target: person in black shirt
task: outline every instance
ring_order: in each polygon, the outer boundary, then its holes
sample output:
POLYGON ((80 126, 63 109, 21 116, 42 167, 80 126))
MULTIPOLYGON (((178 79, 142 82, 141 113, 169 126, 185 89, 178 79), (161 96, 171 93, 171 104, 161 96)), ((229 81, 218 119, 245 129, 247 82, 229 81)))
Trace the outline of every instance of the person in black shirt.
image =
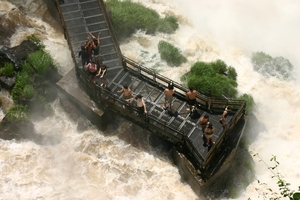
POLYGON ((84 46, 81 46, 81 51, 80 49, 78 57, 81 57, 82 65, 83 69, 85 65, 86 66, 89 62, 89 60, 90 62, 87 48, 84 44, 84 46))
POLYGON ((107 85, 107 81, 105 76, 107 72, 107 66, 104 64, 102 64, 96 76, 97 77, 99 77, 101 81, 101 86, 105 88, 107 85))

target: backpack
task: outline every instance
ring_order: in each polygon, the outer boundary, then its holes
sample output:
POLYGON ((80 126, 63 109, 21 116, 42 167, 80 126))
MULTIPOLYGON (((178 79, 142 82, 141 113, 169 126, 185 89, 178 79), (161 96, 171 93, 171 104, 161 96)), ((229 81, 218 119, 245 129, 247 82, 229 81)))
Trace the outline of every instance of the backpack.
POLYGON ((190 114, 191 119, 196 119, 200 117, 200 116, 199 112, 195 109, 193 109, 190 114))

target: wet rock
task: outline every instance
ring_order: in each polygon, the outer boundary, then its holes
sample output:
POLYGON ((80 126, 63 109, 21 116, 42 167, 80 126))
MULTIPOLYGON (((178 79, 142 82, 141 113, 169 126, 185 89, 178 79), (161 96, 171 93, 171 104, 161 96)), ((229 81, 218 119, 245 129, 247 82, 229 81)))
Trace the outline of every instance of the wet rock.
POLYGON ((8 121, 5 117, 0 124, 1 127, 0 132, 0 138, 4 140, 12 140, 14 139, 18 141, 29 140, 34 142, 40 145, 54 145, 60 143, 61 140, 61 136, 47 136, 36 133, 34 126, 32 122, 27 120, 21 121, 8 121))
POLYGON ((0 96, 0 100, 2 108, 4 113, 8 113, 7 112, 11 107, 15 105, 13 101, 10 99, 6 97, 0 96))
POLYGON ((0 76, 0 84, 2 88, 8 89, 12 89, 15 84, 16 78, 17 77, 10 77, 0 76))
POLYGON ((17 71, 20 70, 22 62, 25 60, 26 60, 28 54, 38 50, 39 48, 33 43, 28 40, 24 40, 20 45, 10 48, 9 48, 5 46, 0 49, 0 65, 2 65, 6 62, 10 62, 14 63, 15 68, 17 71))
POLYGON ((5 118, 4 118, 1 123, 0 126, 1 126, 0 133, 0 138, 6 140, 10 140, 14 139, 18 140, 25 139, 31 139, 35 137, 35 135, 37 135, 34 129, 34 125, 29 121, 12 121, 14 122, 9 121, 5 118))

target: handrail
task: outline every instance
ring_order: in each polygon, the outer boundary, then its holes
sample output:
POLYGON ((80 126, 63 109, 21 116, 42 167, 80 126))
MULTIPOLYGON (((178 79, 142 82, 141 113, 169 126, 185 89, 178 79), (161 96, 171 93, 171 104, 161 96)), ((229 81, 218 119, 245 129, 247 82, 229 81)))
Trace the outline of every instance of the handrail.
MULTIPOLYGON (((77 78, 82 81, 96 104, 100 107, 104 104, 105 105, 112 110, 126 116, 140 124, 144 124, 149 130, 160 132, 158 133, 174 143, 180 142, 182 145, 188 147, 188 151, 193 155, 197 163, 196 164, 209 174, 216 168, 210 165, 216 157, 223 144, 228 141, 228 137, 231 133, 231 131, 234 127, 244 115, 246 103, 240 100, 222 99, 217 99, 212 97, 208 97, 199 93, 197 95, 197 101, 201 106, 209 111, 216 110, 221 111, 227 106, 232 106, 237 111, 219 137, 216 143, 204 158, 200 154, 191 142, 186 139, 188 133, 176 129, 164 122, 151 115, 148 116, 147 120, 131 112, 138 112, 137 108, 123 99, 119 99, 117 95, 112 93, 97 85, 90 79, 85 71, 79 67, 75 57, 75 53, 72 47, 68 31, 62 14, 60 16, 70 49, 72 58, 75 65, 76 73, 77 78), (122 105, 127 105, 125 110, 122 105)), ((140 64, 122 55, 112 27, 111 22, 106 10, 106 5, 102 0, 98 0, 99 4, 108 27, 112 42, 117 53, 118 59, 124 68, 124 69, 137 74, 142 78, 163 87, 172 82, 176 90, 176 95, 177 95, 184 99, 186 92, 189 91, 187 87, 176 82, 143 66, 140 64)), ((56 6, 61 14, 62 13, 60 6, 56 6)), ((210 174, 206 176, 209 178, 210 174)), ((58 0, 55 1, 59 4, 58 0)))
POLYGON ((101 9, 107 25, 110 28, 108 28, 111 38, 112 38, 114 47, 118 55, 119 61, 121 65, 123 61, 122 59, 122 55, 119 45, 115 45, 118 44, 118 39, 117 41, 115 34, 114 35, 114 31, 110 31, 114 29, 113 28, 112 23, 109 16, 108 15, 107 10, 108 8, 104 2, 105 1, 102 1, 98 0, 99 4, 101 9))
MULTIPOLYGON (((73 48, 70 47, 72 47, 70 39, 67 29, 65 22, 65 20, 62 14, 60 14, 61 22, 63 27, 64 32, 66 40, 67 40, 69 46, 69 50, 70 49, 73 62, 76 63, 75 67, 77 68, 78 66, 76 61, 75 54, 73 48)), ((57 8, 59 12, 60 13, 62 13, 60 6, 57 6, 57 8)), ((59 0, 56 0, 56 4, 59 5, 60 5, 59 0)))
MULTIPOLYGON (((215 144, 205 157, 203 164, 203 168, 207 168, 211 162, 215 154, 214 148, 215 149, 219 148, 222 144, 224 140, 226 140, 228 134, 230 134, 233 127, 241 118, 244 114, 246 105, 245 101, 239 100, 218 99, 214 99, 198 94, 197 97, 197 101, 201 104, 208 105, 208 110, 211 110, 213 108, 219 108, 223 110, 225 106, 230 106, 234 107, 238 106, 239 108, 238 110, 227 125, 227 127, 223 130, 215 144)), ((179 84, 168 78, 154 72, 132 60, 124 56, 123 57, 125 63, 131 65, 130 68, 127 64, 125 67, 138 71, 140 75, 146 78, 150 78, 147 76, 155 77, 153 81, 157 82, 156 78, 166 84, 172 82, 178 94, 178 89, 181 90, 181 94, 183 95, 188 92, 188 88, 184 87, 185 86, 179 84), (144 72, 145 74, 141 73, 144 72)), ((193 154, 197 157, 202 158, 202 157, 191 144, 190 146, 193 154)))
POLYGON ((210 150, 205 158, 205 165, 208 165, 210 163, 213 156, 213 149, 220 147, 220 144, 221 146, 223 139, 224 141, 227 134, 230 134, 230 131, 233 127, 241 118, 244 114, 245 108, 245 102, 240 108, 235 115, 230 121, 230 122, 226 127, 225 129, 221 134, 216 142, 216 144, 212 147, 211 152, 210 150))
MULTIPOLYGON (((157 79, 167 84, 171 82, 172 82, 175 88, 181 90, 181 94, 185 95, 185 93, 189 91, 188 88, 178 83, 177 83, 170 79, 147 68, 141 65, 127 57, 123 56, 123 58, 126 63, 126 64, 130 64, 135 70, 143 72, 150 76, 155 77, 154 81, 158 81, 155 79, 157 79)), ((197 100, 200 104, 205 101, 205 105, 210 105, 210 107, 220 107, 221 104, 223 110, 226 105, 232 106, 240 106, 245 102, 241 100, 237 100, 217 99, 213 99, 203 95, 197 94, 197 100)), ((127 66, 125 66, 129 68, 131 67, 127 66)))
MULTIPOLYGON (((119 111, 123 111, 123 110, 122 106, 118 106, 117 103, 118 103, 121 105, 125 105, 131 110, 138 112, 138 109, 134 106, 130 104, 126 101, 122 99, 118 99, 116 95, 100 87, 93 83, 93 81, 89 79, 88 75, 82 70, 78 68, 77 73, 79 73, 81 75, 79 76, 83 82, 85 82, 88 89, 94 96, 99 97, 100 101, 106 103, 113 102, 109 100, 112 99, 114 99, 113 103, 115 108, 117 108, 121 110, 119 111), (103 98, 104 95, 107 98, 103 98)), ((177 130, 170 126, 165 123, 163 123, 159 120, 158 120, 154 117, 150 115, 148 116, 150 120, 157 123, 174 132, 178 134, 184 135, 184 132, 177 130)), ((132 115, 127 115, 130 116, 132 115)))

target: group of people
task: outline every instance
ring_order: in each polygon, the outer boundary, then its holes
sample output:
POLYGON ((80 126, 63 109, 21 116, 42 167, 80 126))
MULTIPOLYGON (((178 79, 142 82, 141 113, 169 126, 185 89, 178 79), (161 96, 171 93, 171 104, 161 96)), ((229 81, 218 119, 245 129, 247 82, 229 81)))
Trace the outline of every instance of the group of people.
MULTIPOLYGON (((209 120, 209 116, 207 114, 199 118, 199 123, 202 128, 202 132, 203 134, 202 136, 204 144, 202 144, 206 147, 207 145, 209 149, 208 150, 215 144, 214 140, 214 136, 215 128, 209 120)), ((227 128, 226 127, 226 122, 228 114, 228 112, 232 109, 228 106, 226 106, 223 112, 220 120, 219 120, 222 125, 223 129, 227 128)))
MULTIPOLYGON (((142 95, 140 94, 139 94, 134 97, 134 95, 132 91, 128 86, 129 85, 123 85, 122 89, 116 92, 121 93, 123 93, 123 98, 126 102, 127 101, 135 100, 137 105, 138 112, 141 113, 147 114, 147 110, 145 102, 142 95)), ((124 104, 123 107, 124 108, 125 108, 124 104)))
MULTIPOLYGON (((166 110, 169 106, 170 107, 170 109, 173 104, 173 95, 175 94, 175 90, 172 82, 170 83, 169 83, 167 88, 164 90, 165 96, 163 108, 166 110)), ((192 111, 196 106, 197 104, 196 98, 197 94, 197 92, 193 87, 189 87, 189 91, 186 93, 187 101, 187 102, 189 106, 188 110, 192 111)))
MULTIPOLYGON (((215 128, 211 122, 209 121, 209 117, 206 113, 204 116, 200 117, 199 122, 199 123, 202 128, 202 133, 203 133, 202 137, 204 142, 204 147, 208 146, 209 150, 215 143, 214 140, 214 136, 215 128)), ((120 90, 116 91, 123 94, 123 98, 126 102, 127 101, 135 100, 137 104, 137 108, 139 112, 139 113, 143 113, 146 114, 147 110, 145 102, 142 95, 140 94, 139 94, 135 96, 133 92, 129 87, 128 85, 123 85, 123 86, 120 90)), ((168 84, 167 88, 164 89, 165 96, 163 104, 163 107, 165 110, 173 105, 173 95, 175 94, 175 90, 172 82, 168 84)), ((186 93, 187 101, 187 102, 189 106, 189 110, 192 111, 196 106, 197 102, 196 100, 197 92, 193 87, 189 87, 189 91, 186 93)), ((225 130, 226 127, 226 119, 228 115, 228 112, 232 109, 228 106, 227 105, 222 114, 220 121, 220 122, 225 130)), ((125 105, 123 105, 123 108, 125 108, 125 105)), ((98 71, 98 73, 96 76, 100 73, 98 71)))
MULTIPOLYGON (((147 113, 146 105, 145 102, 140 94, 134 98, 133 99, 134 95, 132 91, 128 86, 129 85, 123 85, 122 89, 119 90, 118 93, 123 93, 123 98, 125 101, 136 100, 138 109, 143 113, 147 113)), ((173 105, 173 96, 175 93, 173 82, 170 82, 167 87, 164 91, 165 97, 164 96, 163 109, 165 110, 172 107, 173 105)), ((189 109, 192 113, 192 111, 196 106, 197 102, 196 100, 197 92, 193 87, 189 87, 189 91, 186 93, 187 101, 187 102, 189 106, 189 109)), ((125 108, 124 104, 123 107, 124 108, 125 108)))
POLYGON ((107 70, 107 66, 103 63, 102 62, 100 55, 100 36, 101 32, 98 33, 98 37, 94 36, 91 32, 87 32, 88 36, 87 37, 87 41, 81 46, 81 50, 79 52, 78 56, 81 57, 82 65, 82 67, 88 71, 90 78, 94 81, 92 82, 97 83, 96 78, 100 78, 102 87, 106 87, 107 86, 107 82, 105 77, 107 70))

